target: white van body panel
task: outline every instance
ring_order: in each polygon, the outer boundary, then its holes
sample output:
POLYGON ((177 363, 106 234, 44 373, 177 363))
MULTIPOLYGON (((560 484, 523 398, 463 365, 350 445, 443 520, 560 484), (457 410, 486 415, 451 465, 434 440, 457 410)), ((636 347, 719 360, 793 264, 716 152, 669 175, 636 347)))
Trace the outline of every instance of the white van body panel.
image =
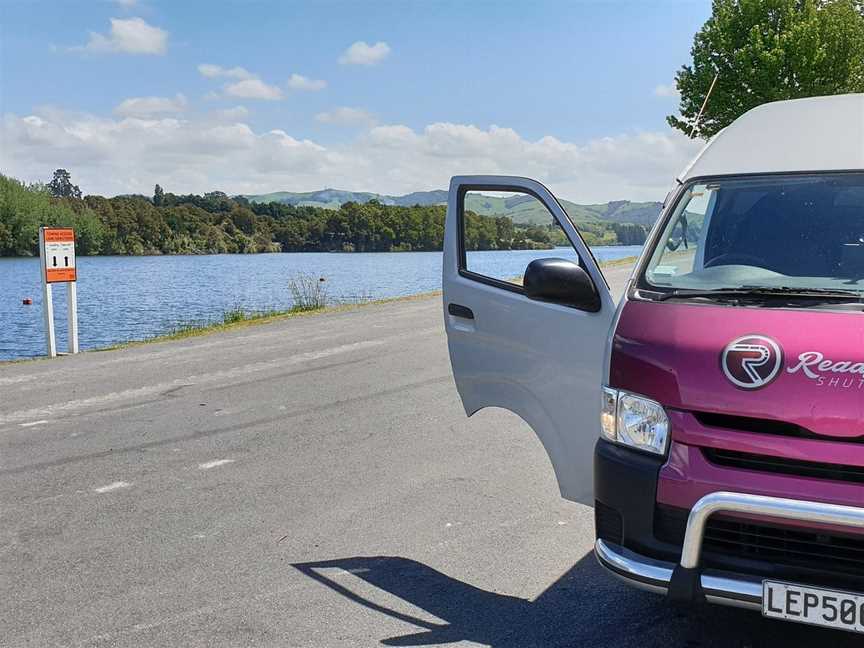
POLYGON ((616 306, 601 271, 560 204, 542 184, 525 178, 497 176, 462 176, 451 180, 444 241, 443 272, 444 316, 453 375, 467 415, 486 407, 500 407, 516 413, 531 426, 548 452, 563 498, 593 505, 593 447, 599 436, 601 382, 605 364, 606 344, 616 306), (601 303, 600 312, 588 312, 556 304, 534 301, 522 294, 477 281, 460 272, 459 191, 466 187, 482 187, 481 191, 527 191, 543 202, 567 234, 598 291, 601 303), (448 308, 452 304, 472 310, 473 318, 451 314, 448 308))
POLYGON ((850 170, 864 168, 864 93, 783 101, 764 104, 747 112, 715 136, 677 178, 682 182, 697 177, 759 173, 850 170))

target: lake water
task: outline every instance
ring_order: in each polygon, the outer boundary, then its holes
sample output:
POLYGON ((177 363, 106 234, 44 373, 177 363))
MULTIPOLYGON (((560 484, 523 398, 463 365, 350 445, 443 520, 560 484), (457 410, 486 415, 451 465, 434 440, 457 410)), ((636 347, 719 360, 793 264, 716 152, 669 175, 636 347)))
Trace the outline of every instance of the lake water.
MULTIPOLYGON (((325 278, 329 298, 338 303, 409 295, 441 288, 441 252, 415 253, 296 253, 241 255, 116 257, 78 257, 79 344, 82 351, 164 334, 181 325, 221 320, 223 312, 237 307, 250 311, 284 310, 293 306, 287 280, 301 272, 325 278)), ((37 356, 45 353, 39 258, 0 258, 0 360, 37 356), (31 306, 22 305, 23 298, 33 299, 31 306)), ((497 251, 469 253, 471 269, 498 277, 519 276, 531 260, 545 256, 576 257, 568 247, 553 251, 497 251)), ((59 351, 66 351, 66 289, 64 284, 54 284, 55 323, 59 351)), ((635 256, 641 251, 641 246, 607 246, 592 249, 600 261, 635 256)))

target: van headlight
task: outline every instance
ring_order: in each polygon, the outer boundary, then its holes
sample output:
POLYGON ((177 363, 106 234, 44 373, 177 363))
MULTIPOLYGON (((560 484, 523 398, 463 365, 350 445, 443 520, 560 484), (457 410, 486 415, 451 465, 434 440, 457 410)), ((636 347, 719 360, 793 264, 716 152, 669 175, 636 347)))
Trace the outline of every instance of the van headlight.
POLYGON ((669 427, 668 417, 660 404, 652 400, 627 392, 603 386, 602 390, 601 435, 609 441, 640 450, 662 455, 666 453, 669 427))

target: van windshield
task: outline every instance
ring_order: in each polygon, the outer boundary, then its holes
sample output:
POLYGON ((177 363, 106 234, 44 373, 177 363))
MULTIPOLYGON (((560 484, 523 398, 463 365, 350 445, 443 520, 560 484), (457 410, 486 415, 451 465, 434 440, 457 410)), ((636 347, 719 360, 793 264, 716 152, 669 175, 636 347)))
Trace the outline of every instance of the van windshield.
POLYGON ((745 179, 719 179, 690 185, 679 200, 667 225, 658 239, 640 282, 640 287, 656 290, 669 296, 684 296, 711 291, 781 293, 788 295, 797 291, 810 296, 821 293, 860 298, 864 287, 864 173, 824 174, 750 177, 745 179))

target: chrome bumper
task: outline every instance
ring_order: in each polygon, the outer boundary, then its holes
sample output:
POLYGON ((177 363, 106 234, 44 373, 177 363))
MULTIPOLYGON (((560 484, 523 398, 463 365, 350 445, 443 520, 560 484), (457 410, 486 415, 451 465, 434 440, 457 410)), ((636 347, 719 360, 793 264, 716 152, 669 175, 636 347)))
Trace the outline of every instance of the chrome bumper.
POLYGON ((781 519, 828 524, 864 529, 864 508, 727 492, 717 492, 702 497, 693 507, 688 517, 680 564, 656 560, 633 552, 598 538, 595 544, 595 554, 600 564, 631 585, 662 594, 668 594, 676 570, 692 571, 697 577, 702 593, 706 602, 762 610, 762 577, 711 570, 698 571, 705 526, 710 516, 718 512, 750 514, 781 519))

